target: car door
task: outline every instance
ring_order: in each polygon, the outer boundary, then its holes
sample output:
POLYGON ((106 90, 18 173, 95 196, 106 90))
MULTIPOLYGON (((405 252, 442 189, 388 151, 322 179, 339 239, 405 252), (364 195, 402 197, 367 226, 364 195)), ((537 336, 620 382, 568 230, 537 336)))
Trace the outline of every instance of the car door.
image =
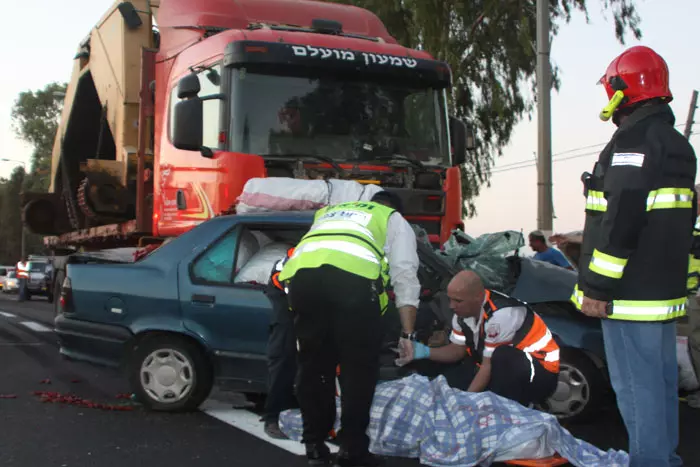
POLYGON ((179 287, 184 326, 204 340, 215 355, 219 378, 248 381, 263 385, 266 377, 266 347, 272 307, 261 287, 234 284, 236 257, 240 254, 242 225, 238 225, 215 241, 200 254, 181 263, 179 273, 179 287))

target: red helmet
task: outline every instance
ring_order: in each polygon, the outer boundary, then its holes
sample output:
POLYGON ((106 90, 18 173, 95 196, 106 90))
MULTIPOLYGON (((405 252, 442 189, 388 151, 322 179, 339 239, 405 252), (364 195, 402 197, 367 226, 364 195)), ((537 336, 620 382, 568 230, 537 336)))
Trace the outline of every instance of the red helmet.
POLYGON ((665 98, 668 103, 673 99, 669 86, 669 71, 665 60, 652 49, 644 46, 636 46, 628 49, 612 61, 608 67, 604 76, 600 78, 600 83, 604 85, 608 98, 612 99, 617 90, 624 92, 625 99, 617 108, 623 108, 638 102, 654 98, 665 98))

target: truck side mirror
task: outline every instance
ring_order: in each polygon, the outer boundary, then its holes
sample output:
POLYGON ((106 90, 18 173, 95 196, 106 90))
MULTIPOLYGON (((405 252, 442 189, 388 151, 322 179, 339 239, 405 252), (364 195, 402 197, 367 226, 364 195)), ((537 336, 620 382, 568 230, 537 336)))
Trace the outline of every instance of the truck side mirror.
POLYGON ((203 102, 199 97, 195 96, 181 101, 174 106, 173 125, 173 132, 171 136, 173 144, 177 149, 193 151, 203 151, 203 102))
POLYGON ((452 146, 452 166, 458 166, 466 162, 467 131, 467 127, 464 122, 455 117, 449 117, 449 123, 450 139, 452 146))
POLYGON ((199 93, 201 89, 199 78, 195 73, 190 73, 179 80, 177 88, 177 95, 179 99, 186 99, 196 97, 199 93))

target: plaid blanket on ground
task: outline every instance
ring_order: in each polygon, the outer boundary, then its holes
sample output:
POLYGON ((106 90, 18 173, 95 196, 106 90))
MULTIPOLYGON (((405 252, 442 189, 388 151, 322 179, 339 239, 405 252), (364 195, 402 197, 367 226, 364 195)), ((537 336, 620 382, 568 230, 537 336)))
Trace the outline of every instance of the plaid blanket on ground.
MULTIPOLYGON (((440 467, 449 466, 487 466, 494 462, 520 458, 545 457, 557 452, 575 466, 604 465, 614 467, 628 467, 628 456, 625 452, 611 450, 605 452, 573 436, 559 424, 554 416, 528 408, 489 392, 469 393, 451 388, 442 376, 431 381, 422 376, 412 375, 400 380, 383 383, 377 386, 373 402, 369 432, 371 440, 370 450, 378 455, 418 458, 425 465, 440 467)), ((281 430, 293 440, 301 440, 302 422, 299 410, 289 410, 280 415, 281 430)), ((340 409, 338 404, 337 431, 340 425, 340 409)))

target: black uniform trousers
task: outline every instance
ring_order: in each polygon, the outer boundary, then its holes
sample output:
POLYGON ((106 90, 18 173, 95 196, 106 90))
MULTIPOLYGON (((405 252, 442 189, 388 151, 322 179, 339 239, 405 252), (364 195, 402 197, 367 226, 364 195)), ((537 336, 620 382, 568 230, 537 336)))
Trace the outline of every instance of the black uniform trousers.
MULTIPOLYGON (((531 403, 541 403, 553 394, 557 387, 558 375, 547 370, 535 358, 529 359, 523 351, 511 346, 504 345, 496 348, 491 358, 491 377, 487 390, 526 406, 531 403)), ((454 364, 446 364, 424 360, 416 362, 416 370, 421 374, 431 378, 443 375, 451 387, 464 391, 468 389, 478 370, 475 359, 467 357, 463 360, 454 364)))
POLYGON ((273 310, 267 349, 268 369, 268 376, 267 380, 268 392, 265 404, 263 419, 266 423, 277 422, 282 411, 298 406, 294 391, 294 386, 297 373, 297 357, 296 338, 294 330, 294 316, 289 307, 286 295, 271 284, 265 292, 272 304, 273 310))
POLYGON ((298 395, 303 421, 303 443, 323 443, 334 426, 336 416, 335 395, 336 366, 340 364, 341 410, 341 429, 337 436, 341 448, 351 456, 362 456, 368 453, 369 439, 366 433, 369 423, 371 406, 379 374, 379 357, 383 333, 378 291, 376 282, 325 264, 319 268, 298 270, 290 281, 288 297, 295 316, 295 328, 299 346, 299 376, 298 395))

